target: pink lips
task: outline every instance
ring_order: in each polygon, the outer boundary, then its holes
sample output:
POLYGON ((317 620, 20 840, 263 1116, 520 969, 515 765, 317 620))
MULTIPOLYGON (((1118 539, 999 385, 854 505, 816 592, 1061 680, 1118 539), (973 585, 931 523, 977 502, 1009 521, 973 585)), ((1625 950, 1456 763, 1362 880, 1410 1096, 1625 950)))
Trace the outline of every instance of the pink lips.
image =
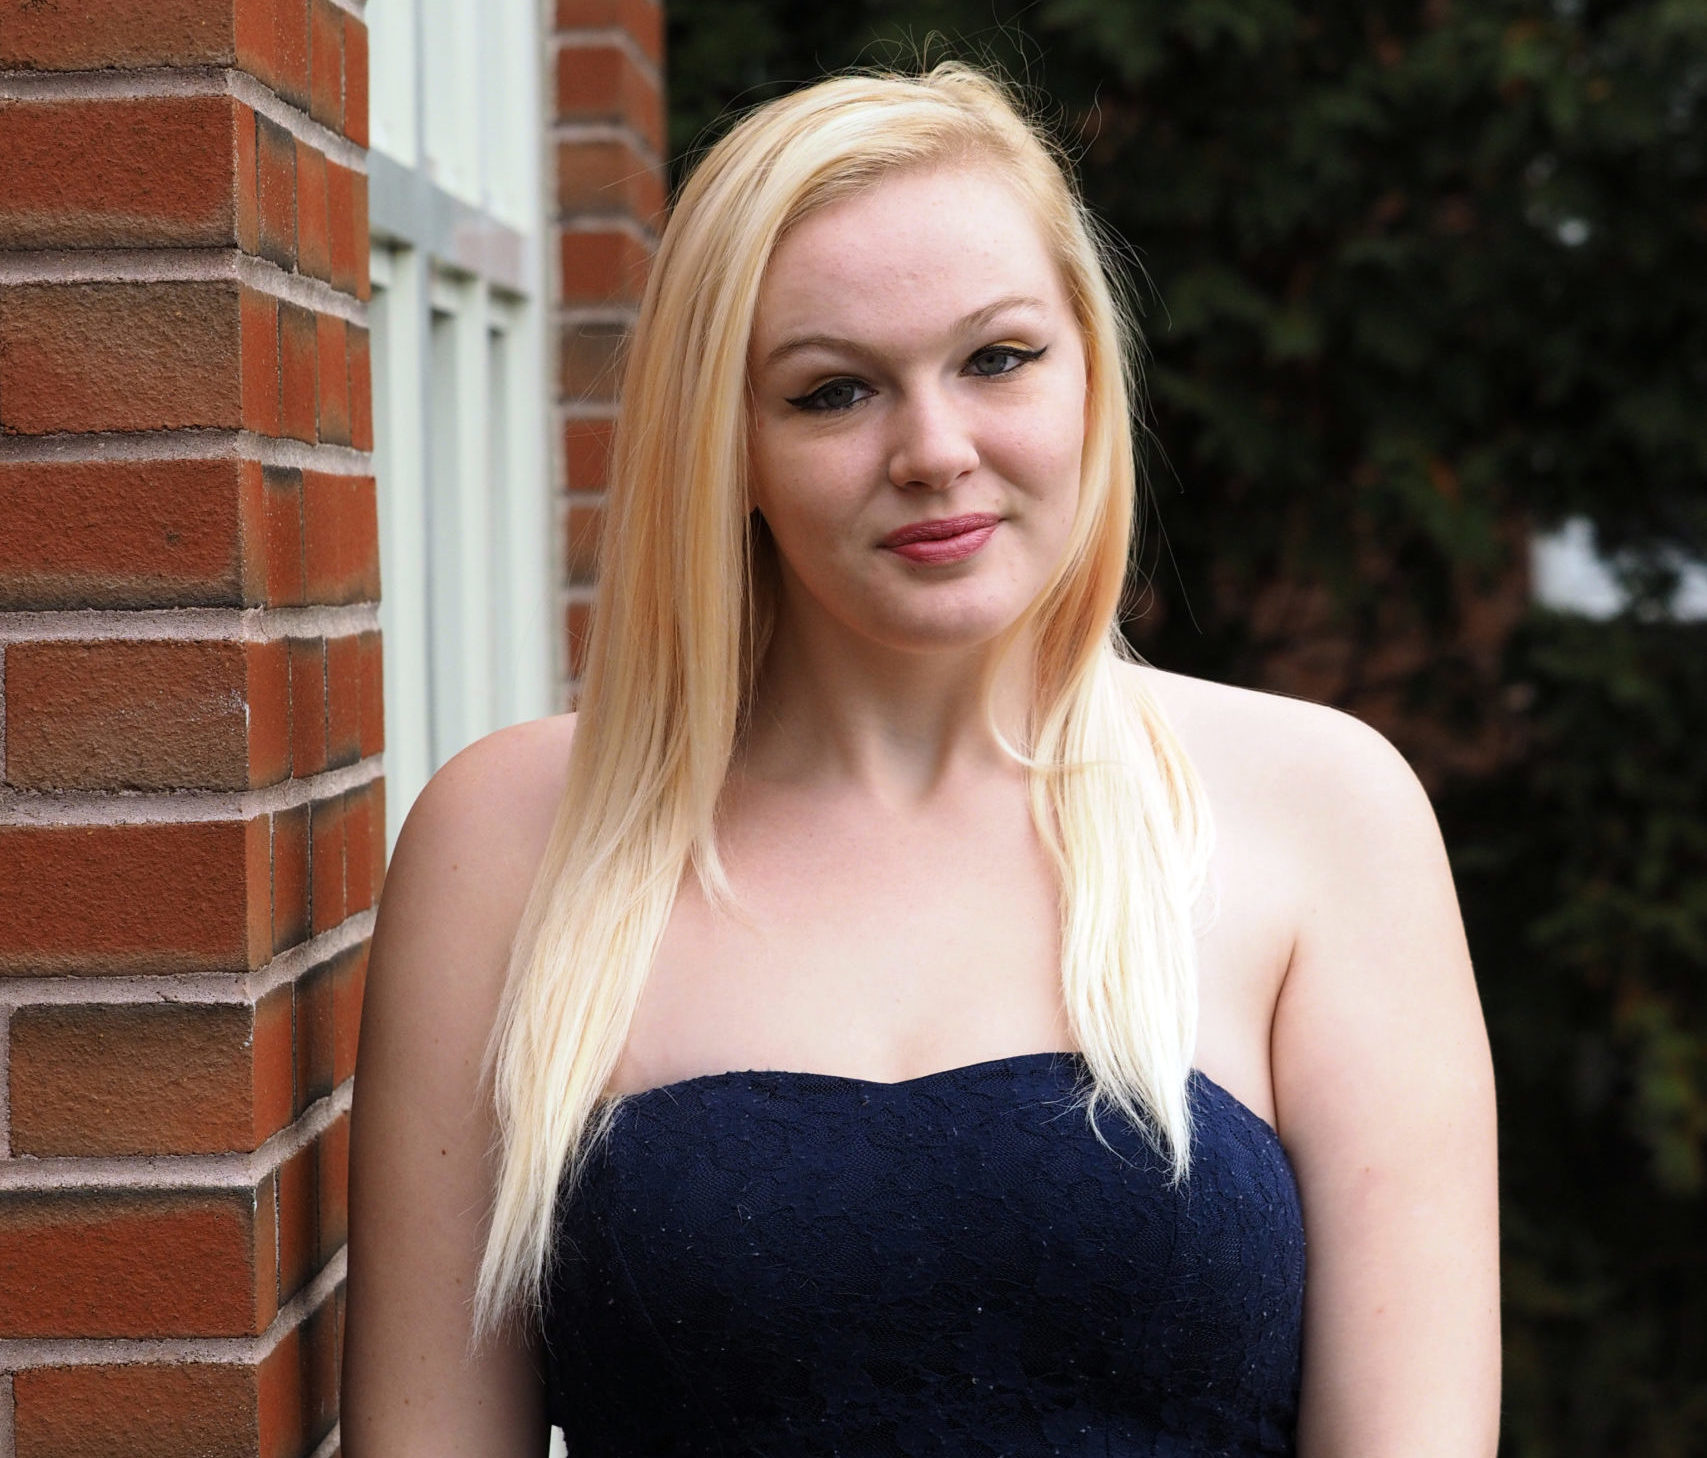
POLYGON ((993 514, 970 514, 956 517, 916 522, 890 533, 880 545, 914 561, 933 564, 957 561, 970 556, 982 547, 1001 520, 993 514))

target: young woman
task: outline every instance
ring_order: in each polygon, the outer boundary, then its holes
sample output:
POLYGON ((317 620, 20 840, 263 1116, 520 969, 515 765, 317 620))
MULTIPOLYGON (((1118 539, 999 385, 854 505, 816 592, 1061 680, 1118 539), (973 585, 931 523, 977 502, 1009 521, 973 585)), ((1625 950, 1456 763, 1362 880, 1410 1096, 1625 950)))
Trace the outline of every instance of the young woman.
POLYGON ((1354 1458, 1492 1455, 1499 1369, 1493 1097, 1488 1052, 1446 858, 1423 790, 1384 739, 1336 711, 1169 674, 1131 660, 1117 633, 1136 494, 1128 415, 1130 343, 1093 230, 1054 152, 988 78, 950 65, 921 78, 835 78, 758 109, 707 154, 682 193, 660 250, 628 358, 601 578, 580 713, 503 730, 456 756, 423 791, 398 842, 373 940, 354 1119, 343 1447, 347 1457, 540 1454, 553 1421, 580 1455, 1277 1454, 1354 1458))

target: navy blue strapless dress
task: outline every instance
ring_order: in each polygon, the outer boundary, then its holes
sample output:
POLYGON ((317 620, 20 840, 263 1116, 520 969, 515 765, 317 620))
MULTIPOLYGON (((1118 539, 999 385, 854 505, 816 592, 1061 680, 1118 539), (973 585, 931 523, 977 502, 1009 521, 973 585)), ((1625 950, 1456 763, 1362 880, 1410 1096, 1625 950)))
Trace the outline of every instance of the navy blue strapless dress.
POLYGON ((1087 1075, 1080 1054, 1040 1052, 958 1068, 895 1084, 800 1072, 735 1072, 691 1079, 627 1097, 573 1197, 562 1202, 544 1324, 552 1421, 564 1429, 572 1458, 886 1457, 1068 1455, 1078 1458, 1203 1458, 1294 1453, 1305 1251, 1296 1184, 1280 1140, 1263 1120, 1201 1073, 1191 1078, 1196 1140, 1191 1178, 1176 1189, 1139 1133, 1112 1111, 1098 1116, 1113 1151, 1097 1141, 1075 1096, 1087 1075))

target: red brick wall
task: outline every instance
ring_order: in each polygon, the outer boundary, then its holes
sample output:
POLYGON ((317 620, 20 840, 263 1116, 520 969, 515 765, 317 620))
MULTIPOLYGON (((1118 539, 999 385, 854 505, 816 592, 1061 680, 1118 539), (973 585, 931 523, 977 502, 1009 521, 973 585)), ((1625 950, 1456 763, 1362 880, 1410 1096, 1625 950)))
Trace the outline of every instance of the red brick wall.
POLYGON ((288 1458, 335 1451, 349 1100, 366 950, 384 857, 378 570, 366 305, 366 33, 356 0, 111 0, 92 7, 0 0, 0 1373, 0 1453, 35 1458, 166 1452, 288 1458))
POLYGON ((564 445, 559 478, 565 497, 565 623, 571 676, 579 673, 603 515, 606 452, 616 405, 617 368, 664 217, 663 15, 659 0, 556 0, 553 44, 556 97, 554 132, 558 209, 553 239, 558 267, 559 369, 557 401, 564 445))

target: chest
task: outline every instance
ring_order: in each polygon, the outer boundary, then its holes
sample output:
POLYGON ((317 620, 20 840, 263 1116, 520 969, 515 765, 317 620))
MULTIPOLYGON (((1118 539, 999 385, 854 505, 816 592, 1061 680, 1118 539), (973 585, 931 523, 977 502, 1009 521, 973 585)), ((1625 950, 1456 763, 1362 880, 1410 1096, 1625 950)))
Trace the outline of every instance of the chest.
MULTIPOLYGON (((1023 783, 947 799, 927 815, 887 816, 825 798, 764 789, 743 791, 720 826, 720 845, 740 905, 735 915, 709 905, 692 873, 684 877, 611 1088, 622 1094, 730 1068, 851 1072, 886 1082, 1015 1053, 1075 1047, 1061 991, 1059 893, 1054 867, 1033 823, 1023 783)), ((1290 951, 1296 911, 1286 846, 1247 796, 1207 775, 1219 833, 1198 927, 1200 1009, 1197 1063, 1268 1119, 1274 1116, 1268 1053, 1275 1001, 1290 951)))
POLYGON ((716 1069, 750 1067, 852 1070, 890 1079, 1003 1053, 1069 1046, 1059 990, 1058 895, 1053 869, 1035 832, 1022 794, 993 794, 940 806, 933 815, 883 817, 819 801, 807 806, 785 795, 753 796, 721 827, 724 862, 741 904, 734 915, 709 905, 693 875, 684 876, 614 1087, 629 1091, 716 1069))

